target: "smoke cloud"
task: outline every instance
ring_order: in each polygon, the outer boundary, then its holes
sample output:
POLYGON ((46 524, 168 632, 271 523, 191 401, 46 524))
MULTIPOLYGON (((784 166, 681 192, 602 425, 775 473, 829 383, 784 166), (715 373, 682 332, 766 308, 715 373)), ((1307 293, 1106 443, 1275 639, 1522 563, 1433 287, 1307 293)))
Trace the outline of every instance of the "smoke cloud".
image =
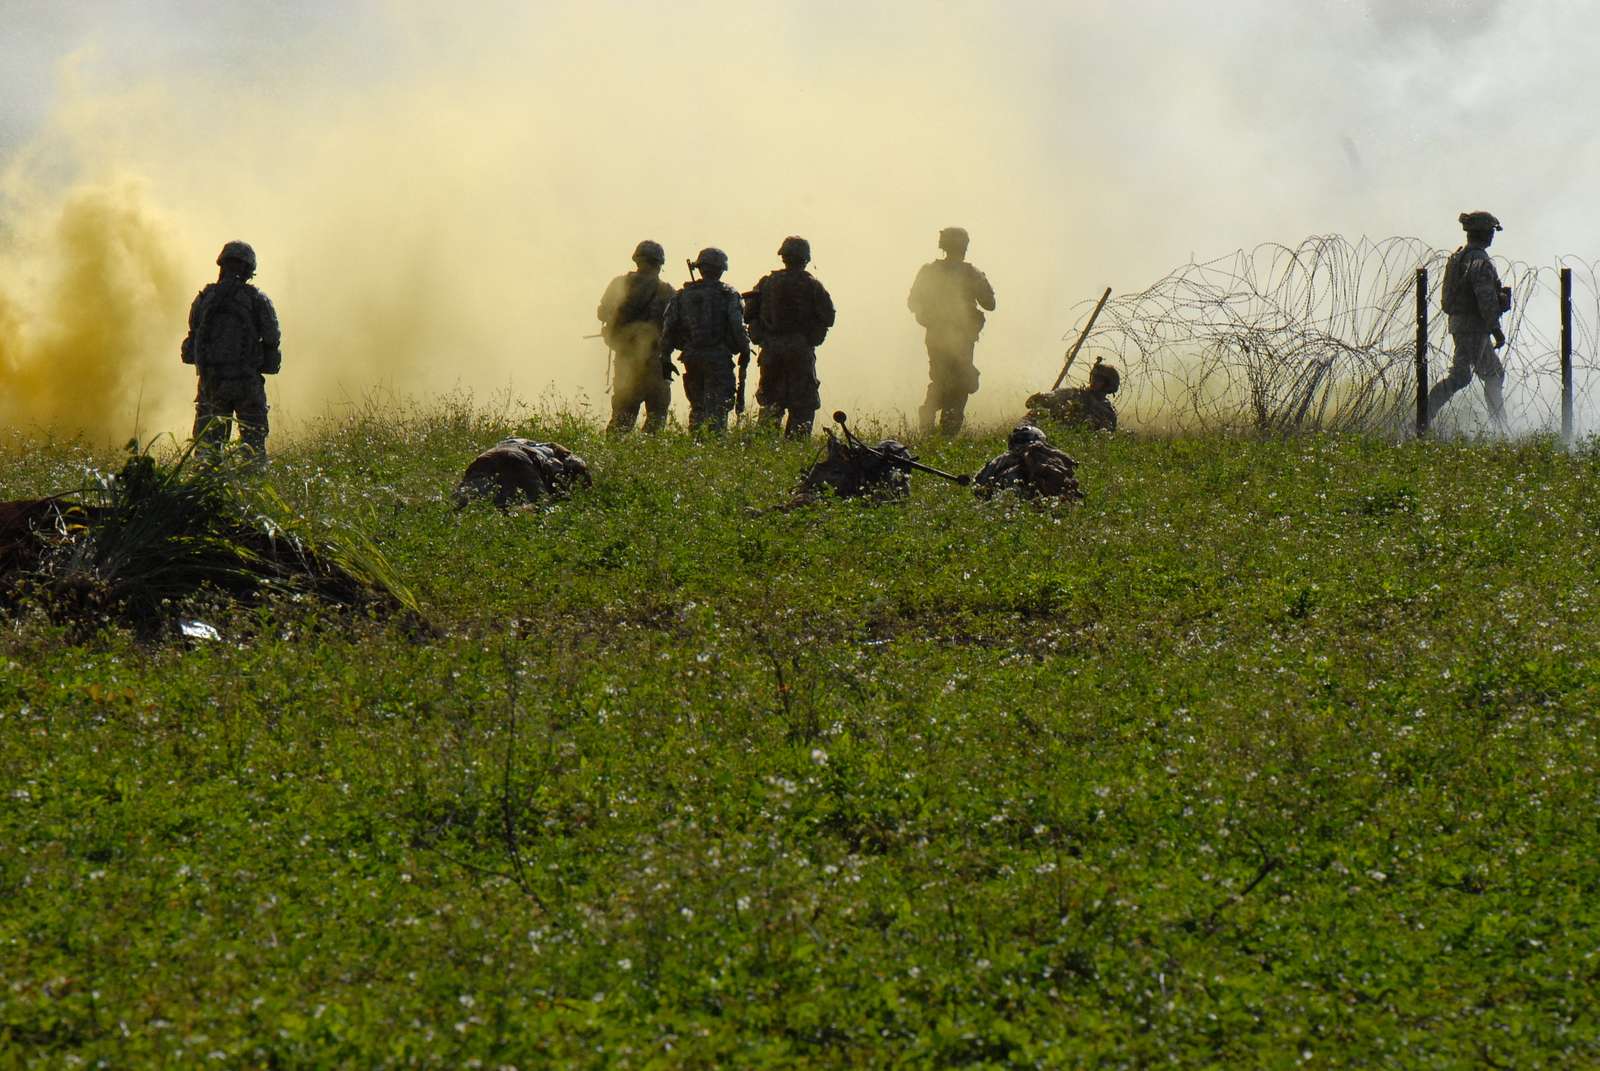
POLYGON ((1528 261, 1579 251, 1558 196, 1576 168, 1597 162, 1580 108, 1517 125, 1600 36, 1587 13, 1510 16, 1494 2, 1461 5, 1444 30, 1424 5, 1343 5, 1309 13, 1262 1, 1215 12, 1177 3, 847 4, 577 3, 200 5, 121 2, 23 6, 0 56, 52 54, 54 65, 0 63, 10 150, 0 158, 0 422, 119 442, 135 431, 187 429, 194 381, 176 357, 190 298, 211 277, 223 241, 250 240, 284 327, 284 373, 268 384, 276 427, 289 429, 376 390, 423 395, 459 388, 606 407, 594 304, 642 237, 668 247, 667 279, 683 282, 683 259, 712 244, 730 253, 729 281, 743 289, 772 267, 784 235, 804 234, 839 308, 839 324, 818 356, 825 406, 913 411, 927 381, 920 335, 903 301, 941 226, 963 225, 999 299, 977 353, 984 376, 976 417, 1014 413, 1022 396, 1054 378, 1070 324, 1105 285, 1136 290, 1186 259, 1313 233, 1413 234, 1454 245, 1456 212, 1487 207, 1507 221, 1506 252, 1528 261), (1524 52, 1463 78, 1460 50, 1510 37, 1524 52))

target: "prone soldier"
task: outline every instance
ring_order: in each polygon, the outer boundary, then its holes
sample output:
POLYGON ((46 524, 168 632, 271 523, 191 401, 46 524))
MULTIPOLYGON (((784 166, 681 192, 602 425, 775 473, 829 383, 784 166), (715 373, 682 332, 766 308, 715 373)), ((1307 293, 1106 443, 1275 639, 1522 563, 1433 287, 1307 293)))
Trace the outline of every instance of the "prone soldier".
POLYGON ((736 389, 734 359, 742 373, 750 361, 750 342, 744 325, 740 292, 720 281, 729 264, 725 252, 710 246, 700 252, 690 266, 700 272, 700 278, 691 280, 671 299, 664 314, 661 341, 662 366, 670 370, 673 351, 681 350, 691 430, 725 431, 729 412, 733 409, 736 389))
POLYGON ((586 461, 561 444, 511 437, 502 440, 478 455, 470 462, 454 492, 455 508, 462 509, 475 499, 491 497, 498 508, 506 511, 519 502, 534 504, 543 498, 565 499, 576 486, 593 486, 586 461))
POLYGON ((1426 401, 1430 421, 1455 393, 1468 385, 1475 373, 1482 381, 1489 414, 1497 425, 1504 422, 1503 388, 1504 367, 1496 352, 1506 341, 1499 319, 1511 306, 1511 291, 1503 286, 1487 250, 1501 224, 1491 213, 1479 211, 1462 213, 1457 217, 1467 236, 1466 244, 1451 254, 1446 266, 1440 296, 1455 350, 1449 375, 1432 387, 1426 401))
POLYGON ((1012 430, 1008 439, 1008 450, 989 461, 973 479, 975 493, 981 498, 990 498, 1002 491, 1011 490, 1024 499, 1051 498, 1069 502, 1081 502, 1084 496, 1076 478, 1077 461, 1062 451, 1050 445, 1044 433, 1034 425, 1022 424, 1012 430))
POLYGON ((926 329, 925 341, 929 359, 930 384, 920 414, 922 429, 933 430, 936 420, 940 430, 949 435, 961 430, 967 398, 979 388, 979 374, 974 362, 974 347, 985 322, 984 311, 995 310, 995 294, 985 275, 965 260, 970 238, 964 229, 950 226, 939 233, 939 246, 946 256, 921 267, 906 302, 918 323, 926 329))
POLYGON ((663 317, 675 290, 660 275, 665 260, 663 247, 652 239, 639 242, 632 257, 636 269, 613 279, 606 289, 595 313, 602 324, 601 334, 615 358, 612 388, 612 415, 607 431, 622 434, 633 431, 641 404, 645 409, 644 431, 657 432, 665 423, 671 401, 670 379, 660 358, 659 347, 663 317))
POLYGON ((256 468, 265 467, 268 412, 264 376, 278 373, 281 367, 281 332, 275 311, 268 297, 249 282, 258 265, 253 247, 238 240, 226 242, 217 259, 219 279, 203 288, 191 304, 187 333, 180 350, 182 362, 197 367, 198 381, 193 437, 202 456, 215 459, 228 439, 236 418, 240 428, 240 438, 256 468))
POLYGON ((1067 426, 1080 427, 1096 430, 1115 431, 1117 427, 1117 413, 1109 398, 1120 389, 1120 375, 1116 367, 1097 360, 1091 369, 1087 387, 1062 389, 1034 394, 1027 399, 1027 423, 1037 425, 1043 420, 1051 420, 1067 426))
POLYGON ((744 315, 751 341, 762 347, 757 361, 760 376, 756 397, 761 407, 760 424, 775 427, 787 417, 785 435, 797 438, 809 437, 816 410, 820 407, 815 348, 823 342, 837 315, 828 290, 805 269, 810 260, 810 245, 803 237, 789 236, 777 250, 785 268, 766 274, 744 298, 744 315))

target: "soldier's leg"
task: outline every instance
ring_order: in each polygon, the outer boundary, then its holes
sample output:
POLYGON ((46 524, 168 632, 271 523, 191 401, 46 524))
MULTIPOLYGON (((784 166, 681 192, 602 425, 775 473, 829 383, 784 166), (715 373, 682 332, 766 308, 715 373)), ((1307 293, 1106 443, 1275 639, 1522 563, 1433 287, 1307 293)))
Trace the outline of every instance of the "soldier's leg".
POLYGON ((812 429, 816 410, 791 409, 788 413, 787 423, 785 429, 785 437, 793 439, 802 439, 810 436, 812 429))
POLYGON ((249 463, 256 469, 265 469, 267 462, 266 445, 269 429, 267 401, 264 380, 258 376, 254 382, 245 381, 240 384, 233 404, 239 420, 241 443, 246 449, 249 463))
POLYGON ((929 360, 929 383, 924 400, 919 409, 919 429, 925 433, 935 430, 938 413, 941 407, 943 367, 945 363, 945 356, 939 338, 930 330, 924 338, 929 360))
POLYGON ((755 398, 759 406, 758 427, 765 431, 776 431, 781 427, 785 414, 787 401, 781 380, 780 351, 776 346, 768 345, 762 348, 756 360, 759 376, 755 398))
POLYGON ((707 397, 706 404, 708 415, 706 427, 719 434, 726 431, 729 416, 734 408, 736 389, 736 376, 731 358, 725 362, 717 361, 706 378, 707 397))
POLYGON ((939 381, 936 377, 937 373, 936 369, 930 366, 930 380, 923 403, 919 408, 919 429, 925 433, 933 431, 935 427, 942 393, 939 381))
POLYGON ((1481 337, 1487 342, 1487 336, 1460 335, 1454 337, 1455 353, 1449 374, 1430 389, 1427 400, 1428 416, 1430 421, 1455 393, 1470 384, 1477 351, 1474 338, 1481 337))
POLYGON ((231 434, 231 406, 225 408, 218 389, 219 381, 201 375, 197 386, 196 414, 192 435, 195 445, 195 453, 204 459, 214 459, 219 455, 221 446, 231 434))
POLYGON ((706 386, 707 370, 703 363, 697 360, 685 359, 682 379, 689 408, 688 426, 692 432, 701 429, 709 420, 708 397, 706 386))
POLYGON ((613 434, 626 434, 634 430, 640 406, 644 399, 630 389, 626 389, 620 384, 614 385, 612 400, 612 414, 606 430, 613 434))
POLYGON ((661 376, 657 381, 653 382, 644 397, 646 413, 643 429, 646 433, 657 433, 664 427, 671 406, 671 394, 670 381, 661 376))
POLYGON ((785 435, 790 439, 808 438, 811 432, 815 414, 821 405, 819 389, 820 383, 815 370, 815 350, 808 347, 797 364, 789 385, 791 391, 785 435))
POLYGON ((1504 372, 1484 379, 1485 398, 1491 419, 1498 425, 1505 425, 1505 418, 1503 396, 1503 388, 1504 372))
POLYGON ((960 431, 964 423, 964 411, 968 396, 964 391, 954 390, 946 396, 941 412, 939 429, 943 434, 953 436, 960 431))
POLYGON ((1493 346, 1491 337, 1484 335, 1473 368, 1484 384, 1485 398, 1491 419, 1498 425, 1504 425, 1505 421, 1503 397, 1504 367, 1493 346))

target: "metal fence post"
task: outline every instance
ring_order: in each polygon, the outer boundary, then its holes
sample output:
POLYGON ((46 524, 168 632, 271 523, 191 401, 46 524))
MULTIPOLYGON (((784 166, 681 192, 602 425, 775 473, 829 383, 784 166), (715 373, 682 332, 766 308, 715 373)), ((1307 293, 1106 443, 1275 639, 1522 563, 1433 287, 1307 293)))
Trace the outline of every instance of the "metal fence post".
POLYGON ((1570 268, 1563 267, 1560 272, 1561 308, 1561 373, 1562 395, 1561 425, 1563 442, 1570 443, 1574 432, 1573 421, 1574 416, 1572 370, 1572 274, 1570 268))
POLYGON ((1428 428, 1428 382, 1427 359, 1428 333, 1428 273, 1425 267, 1416 270, 1416 322, 1417 326, 1416 343, 1416 427, 1418 437, 1424 436, 1428 428))

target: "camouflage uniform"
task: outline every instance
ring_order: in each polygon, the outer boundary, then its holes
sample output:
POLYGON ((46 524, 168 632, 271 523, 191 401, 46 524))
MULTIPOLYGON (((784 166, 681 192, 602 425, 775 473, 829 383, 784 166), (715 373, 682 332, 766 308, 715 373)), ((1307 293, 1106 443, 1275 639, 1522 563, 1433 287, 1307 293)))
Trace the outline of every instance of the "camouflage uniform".
POLYGON ((1027 399, 1027 423, 1036 424, 1047 419, 1069 426, 1077 426, 1096 430, 1115 431, 1117 426, 1117 414, 1107 396, 1089 388, 1065 388, 1049 392, 1034 394, 1027 399))
MULTIPOLYGON (((667 304, 662 331, 662 357, 669 361, 674 350, 682 350, 685 392, 690 405, 689 420, 691 429, 725 430, 728 414, 733 409, 736 386, 734 356, 739 355, 743 364, 748 362, 749 341, 744 324, 740 293, 717 278, 700 278, 685 285, 667 304)), ((713 249, 701 252, 701 271, 706 270, 705 258, 713 249)), ((725 269, 726 257, 718 254, 725 269)))
POLYGON ((1495 342, 1504 340, 1499 318, 1510 308, 1509 293, 1503 286, 1487 249, 1494 231, 1502 228, 1489 213, 1463 213, 1459 219, 1469 234, 1468 243, 1454 252, 1447 262, 1440 296, 1455 350, 1449 376, 1432 386, 1427 401, 1430 422, 1455 393, 1470 384, 1474 373, 1483 381, 1486 402, 1492 419, 1498 423, 1504 420, 1503 392, 1504 368, 1495 350, 1495 342))
POLYGON ((613 278, 601 299, 596 316, 602 323, 602 334, 614 355, 610 431, 619 433, 633 430, 641 404, 647 412, 643 430, 654 433, 664 425, 671 402, 671 387, 658 348, 663 317, 675 290, 659 276, 659 271, 638 270, 613 278))
POLYGON ((1049 445, 1043 432, 1036 427, 1024 424, 1012 431, 1006 452, 989 461, 974 479, 975 493, 982 498, 989 498, 1000 491, 1013 490, 1021 497, 1028 499, 1054 497, 1073 502, 1081 501, 1084 496, 1075 477, 1078 462, 1062 451, 1049 445))
POLYGON ((534 504, 544 497, 559 499, 567 497, 574 485, 591 486, 592 482, 586 462, 563 445, 513 437, 502 440, 480 454, 470 462, 454 493, 455 508, 460 509, 476 498, 493 496, 495 506, 506 510, 519 499, 534 504))
POLYGON ((953 229, 941 233, 941 244, 951 255, 921 267, 906 302, 919 324, 926 329, 930 384, 919 415, 924 429, 932 429, 937 418, 940 430, 951 435, 961 428, 967 399, 979 387, 979 373, 974 364, 975 343, 986 321, 982 310, 994 311, 995 303, 994 291, 983 273, 965 261, 965 232, 960 232, 959 243, 946 239, 953 229))
POLYGON ((255 271, 255 253, 245 242, 229 242, 218 257, 219 280, 203 288, 191 304, 187 334, 181 345, 181 361, 196 366, 198 378, 193 436, 200 454, 215 458, 230 435, 234 418, 239 422, 241 442, 250 449, 255 465, 264 466, 269 425, 264 376, 277 373, 281 366, 281 333, 275 311, 268 297, 247 281, 255 271))
POLYGON ((760 423, 775 426, 787 416, 786 435, 798 437, 809 435, 816 410, 820 407, 815 348, 822 343, 836 318, 835 308, 827 289, 803 267, 809 256, 809 247, 800 239, 787 239, 779 254, 789 251, 785 269, 766 274, 745 297, 744 315, 751 340, 762 347, 757 362, 760 375, 756 398, 761 407, 760 423))

